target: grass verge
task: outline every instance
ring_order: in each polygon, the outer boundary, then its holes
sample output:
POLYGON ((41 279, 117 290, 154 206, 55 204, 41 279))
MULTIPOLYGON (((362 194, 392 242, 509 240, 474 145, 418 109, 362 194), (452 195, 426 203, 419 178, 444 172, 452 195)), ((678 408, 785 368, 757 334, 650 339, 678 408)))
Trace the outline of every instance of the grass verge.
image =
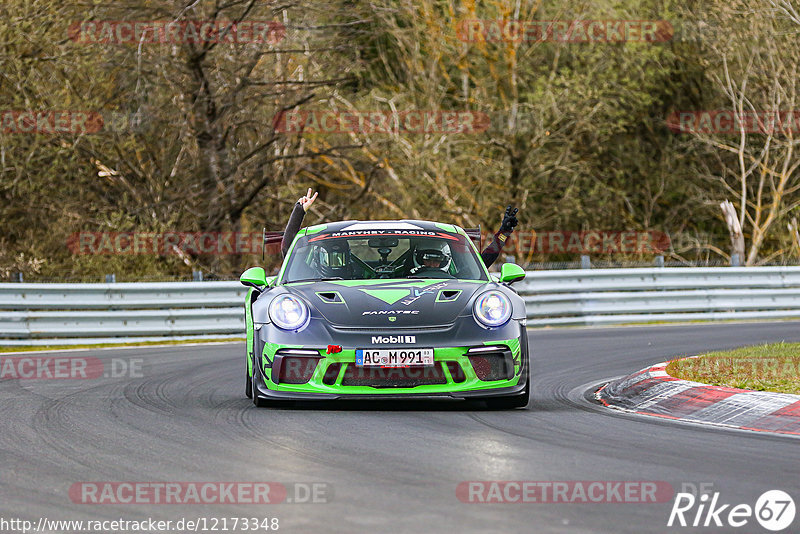
POLYGON ((731 351, 707 353, 699 357, 671 362, 666 369, 667 373, 678 378, 714 385, 759 391, 766 391, 795 394, 800 394, 800 343, 782 343, 739 348, 731 351))

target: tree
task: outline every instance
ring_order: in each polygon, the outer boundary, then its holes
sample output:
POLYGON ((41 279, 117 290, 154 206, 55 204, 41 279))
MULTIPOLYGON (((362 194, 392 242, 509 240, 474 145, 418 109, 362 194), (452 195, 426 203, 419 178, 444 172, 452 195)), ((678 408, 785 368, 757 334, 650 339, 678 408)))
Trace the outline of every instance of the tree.
MULTIPOLYGON (((697 140, 715 151, 716 171, 712 171, 717 199, 733 198, 738 212, 738 224, 749 241, 745 265, 754 265, 780 256, 790 250, 790 238, 783 231, 787 218, 798 205, 800 188, 798 141, 796 137, 800 129, 800 116, 797 112, 800 53, 797 28, 791 27, 789 18, 777 16, 777 7, 768 8, 759 3, 740 0, 733 2, 718 2, 704 8, 704 15, 711 28, 703 42, 705 70, 718 95, 714 104, 724 108, 695 115, 696 121, 685 121, 683 131, 690 131, 697 140)), ((783 5, 789 10, 789 4, 773 1, 773 6, 783 5)))
MULTIPOLYGON (((88 135, 51 135, 44 138, 13 137, 4 140, 13 146, 13 167, 39 189, 45 184, 42 161, 56 156, 70 163, 59 175, 70 177, 64 207, 44 196, 43 209, 76 214, 67 224, 55 225, 60 249, 64 249, 68 233, 80 230, 133 231, 259 231, 265 220, 272 228, 282 224, 301 186, 293 184, 303 168, 316 158, 341 158, 348 147, 334 145, 320 151, 309 150, 303 139, 275 132, 274 119, 280 113, 325 95, 350 80, 352 50, 343 43, 341 12, 300 2, 286 3, 237 0, 229 3, 194 2, 181 9, 171 2, 142 2, 135 0, 94 6, 90 9, 43 0, 28 2, 13 0, 21 10, 6 23, 5 77, 5 101, 9 109, 83 109, 96 111, 107 119, 101 131, 88 135), (117 27, 138 21, 156 28, 165 22, 175 23, 180 30, 163 42, 144 33, 139 41, 119 42, 117 27), (205 38, 197 38, 202 25, 210 23, 214 31, 205 38), (26 152, 36 158, 37 165, 22 166, 26 152), (256 36, 256 23, 267 29, 256 36), (250 24, 253 30, 234 32, 250 24), (239 40, 225 38, 236 34, 239 40)), ((224 273, 241 266, 237 257, 196 257, 160 258, 172 270, 187 261, 192 267, 224 273)), ((105 264, 120 267, 143 262, 143 258, 106 258, 105 264)), ((90 267, 91 258, 72 258, 71 266, 77 273, 90 267)), ((23 192, 17 179, 10 194, 19 200, 30 192, 23 192)), ((65 249, 55 253, 52 242, 48 256, 64 256, 65 249)), ((30 215, 31 207, 23 202, 14 203, 30 215)))

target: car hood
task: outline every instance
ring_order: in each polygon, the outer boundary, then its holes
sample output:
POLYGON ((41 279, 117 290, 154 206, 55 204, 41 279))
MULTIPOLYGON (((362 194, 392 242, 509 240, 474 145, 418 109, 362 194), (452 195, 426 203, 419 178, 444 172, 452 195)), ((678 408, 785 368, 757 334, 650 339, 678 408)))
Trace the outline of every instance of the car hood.
POLYGON ((465 308, 472 300, 474 294, 492 283, 486 282, 470 282, 451 279, 431 279, 415 280, 400 280, 337 281, 289 284, 283 286, 286 290, 303 298, 331 325, 346 327, 411 327, 452 325, 458 316, 465 313, 465 308))

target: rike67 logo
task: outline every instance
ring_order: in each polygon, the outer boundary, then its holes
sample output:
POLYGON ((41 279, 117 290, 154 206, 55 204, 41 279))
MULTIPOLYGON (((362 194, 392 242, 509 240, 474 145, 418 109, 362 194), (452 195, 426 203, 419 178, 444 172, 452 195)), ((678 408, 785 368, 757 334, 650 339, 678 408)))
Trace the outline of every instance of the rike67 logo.
POLYGON ((749 524, 754 517, 760 526, 771 531, 782 531, 793 523, 796 511, 794 502, 791 496, 782 490, 769 490, 762 494, 756 501, 754 506, 745 503, 733 505, 720 502, 720 492, 715 492, 711 494, 705 493, 697 497, 692 493, 677 493, 668 521, 666 526, 697 527, 720 527, 727 526, 737 528, 749 524))

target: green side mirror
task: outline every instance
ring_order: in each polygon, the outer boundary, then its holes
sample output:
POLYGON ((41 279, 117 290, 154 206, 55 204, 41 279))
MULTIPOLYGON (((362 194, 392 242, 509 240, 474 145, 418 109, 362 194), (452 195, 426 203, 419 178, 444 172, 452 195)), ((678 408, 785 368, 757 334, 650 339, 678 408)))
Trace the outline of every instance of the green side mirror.
POLYGON ((526 274, 524 270, 520 266, 513 263, 506 263, 502 265, 500 273, 500 282, 510 284, 516 282, 525 278, 526 274))
POLYGON ((265 270, 261 267, 251 267, 244 272, 240 277, 240 281, 243 285, 253 287, 261 291, 267 284, 265 270))

